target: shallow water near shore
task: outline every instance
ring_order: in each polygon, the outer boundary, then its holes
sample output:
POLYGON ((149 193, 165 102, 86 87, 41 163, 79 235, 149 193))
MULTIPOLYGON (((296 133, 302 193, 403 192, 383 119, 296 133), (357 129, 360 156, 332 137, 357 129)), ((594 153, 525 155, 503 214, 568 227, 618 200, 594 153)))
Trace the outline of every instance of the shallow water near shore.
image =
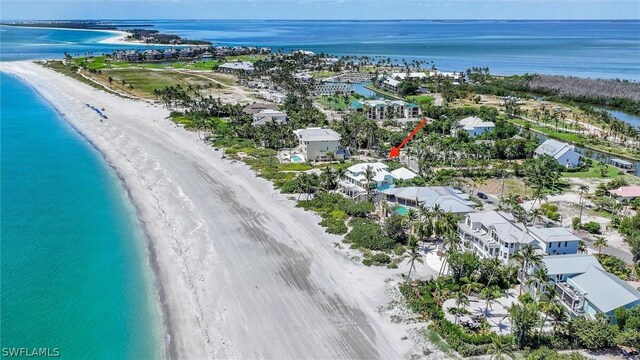
POLYGON ((116 175, 96 151, 62 119, 60 115, 32 89, 15 78, 2 74, 1 79, 1 212, 1 250, 2 256, 1 281, 1 341, 3 348, 57 348, 62 358, 128 358, 145 359, 162 357, 162 333, 144 247, 144 237, 131 206, 116 175))

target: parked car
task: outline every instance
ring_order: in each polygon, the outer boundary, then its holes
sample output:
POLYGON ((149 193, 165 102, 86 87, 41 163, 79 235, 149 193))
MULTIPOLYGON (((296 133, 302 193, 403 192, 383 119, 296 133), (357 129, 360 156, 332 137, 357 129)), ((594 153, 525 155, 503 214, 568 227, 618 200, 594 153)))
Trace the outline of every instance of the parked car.
POLYGON ((484 193, 482 192, 478 192, 477 195, 477 197, 484 200, 488 200, 488 196, 484 193))

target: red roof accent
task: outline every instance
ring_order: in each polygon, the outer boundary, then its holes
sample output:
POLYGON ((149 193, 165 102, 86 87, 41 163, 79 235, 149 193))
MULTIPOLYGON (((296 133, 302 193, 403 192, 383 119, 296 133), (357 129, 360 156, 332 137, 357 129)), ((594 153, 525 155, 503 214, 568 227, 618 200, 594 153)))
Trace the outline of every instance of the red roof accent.
POLYGON ((625 198, 631 198, 640 197, 640 186, 623 186, 618 189, 610 190, 609 189, 609 193, 613 194, 613 195, 625 198))

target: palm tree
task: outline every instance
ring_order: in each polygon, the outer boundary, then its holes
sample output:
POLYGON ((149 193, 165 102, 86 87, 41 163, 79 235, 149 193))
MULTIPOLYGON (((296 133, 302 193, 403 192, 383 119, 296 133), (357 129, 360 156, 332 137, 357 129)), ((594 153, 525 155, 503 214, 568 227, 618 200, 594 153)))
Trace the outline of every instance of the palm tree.
POLYGON ((512 351, 512 345, 504 341, 504 338, 501 336, 495 336, 492 338, 492 342, 487 350, 491 354, 490 359, 493 360, 502 360, 507 358, 514 359, 516 358, 512 351))
POLYGON ((418 249, 417 245, 413 245, 410 249, 408 257, 408 261, 410 265, 409 271, 407 277, 407 283, 410 279, 411 273, 415 268, 415 263, 416 261, 422 264, 424 264, 424 260, 418 249))
POLYGON ((608 247, 608 242, 606 238, 602 236, 595 236, 596 240, 594 241, 593 246, 598 249, 598 254, 601 255, 602 249, 608 247))
POLYGON ((375 173, 373 170, 372 166, 367 166, 365 170, 364 175, 366 182, 366 189, 368 198, 371 200, 371 195, 373 190, 372 183, 375 173))
POLYGON ((494 287, 486 287, 484 288, 483 288, 480 294, 480 298, 484 300, 485 300, 485 316, 492 304, 497 299, 501 297, 502 293, 498 288, 494 287))
POLYGON ((536 295, 539 300, 542 297, 543 285, 547 285, 549 280, 549 276, 547 268, 543 266, 538 266, 536 270, 532 275, 532 279, 535 281, 536 285, 536 295))
MULTIPOLYGON (((540 264, 542 260, 542 256, 536 253, 536 249, 529 244, 528 244, 523 247, 516 253, 514 254, 513 258, 521 264, 521 269, 527 273, 531 267, 536 266, 540 264)), ((522 294, 522 286, 520 286, 520 294, 522 294)))
POLYGON ((580 211, 579 215, 580 223, 582 223, 582 219, 583 207, 584 206, 583 201, 583 195, 589 192, 589 188, 587 185, 583 184, 579 186, 580 200, 579 202, 580 206, 580 211))
POLYGON ((456 324, 458 323, 458 319, 459 315, 462 311, 463 306, 465 307, 469 305, 470 303, 467 295, 463 293, 465 292, 459 291, 454 294, 454 298, 456 306, 455 323, 456 324))
POLYGON ((578 249, 578 253, 580 253, 584 254, 588 252, 586 242, 584 240, 580 240, 579 243, 578 249))

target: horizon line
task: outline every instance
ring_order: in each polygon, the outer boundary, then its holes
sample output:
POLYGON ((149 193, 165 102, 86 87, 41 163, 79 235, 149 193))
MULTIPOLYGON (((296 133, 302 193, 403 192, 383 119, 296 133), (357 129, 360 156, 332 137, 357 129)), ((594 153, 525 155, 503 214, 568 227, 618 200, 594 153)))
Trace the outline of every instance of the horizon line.
POLYGON ((369 19, 330 18, 306 19, 284 18, 154 18, 140 19, 118 18, 88 18, 64 19, 0 19, 1 22, 18 21, 25 22, 30 21, 34 22, 53 21, 210 21, 214 20, 219 21, 308 21, 352 21, 356 22, 375 21, 395 21, 399 22, 404 21, 513 21, 517 22, 540 21, 640 21, 640 18, 613 18, 609 19, 605 18, 592 18, 570 19, 563 18, 535 19, 510 19, 506 18, 502 19, 498 18, 475 19, 453 18, 440 18, 428 19, 424 18, 388 19, 373 18, 369 19))

